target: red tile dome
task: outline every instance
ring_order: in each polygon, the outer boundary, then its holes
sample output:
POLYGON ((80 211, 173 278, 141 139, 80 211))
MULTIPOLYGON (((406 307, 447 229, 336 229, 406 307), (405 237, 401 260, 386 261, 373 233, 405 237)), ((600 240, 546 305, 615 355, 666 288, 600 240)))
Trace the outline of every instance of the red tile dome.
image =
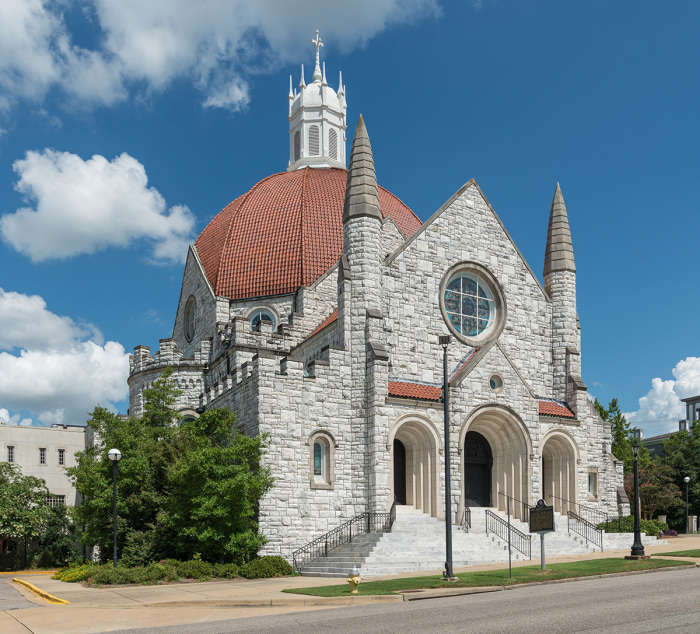
MULTIPOLYGON (((347 176, 347 171, 340 168, 306 168, 297 171, 274 174, 257 183, 249 192, 239 197, 222 210, 199 235, 194 246, 216 295, 235 299, 282 294, 293 292, 301 285, 310 285, 336 262, 342 253, 343 241, 342 217, 347 176)), ((382 217, 391 216, 404 238, 410 237, 421 225, 421 221, 401 200, 380 186, 379 200, 382 217)))

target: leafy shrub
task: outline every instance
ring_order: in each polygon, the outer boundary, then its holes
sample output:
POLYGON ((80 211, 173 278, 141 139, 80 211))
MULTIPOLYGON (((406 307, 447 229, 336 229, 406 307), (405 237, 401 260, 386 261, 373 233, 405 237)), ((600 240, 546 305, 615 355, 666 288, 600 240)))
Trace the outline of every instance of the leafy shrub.
POLYGON ((214 564, 214 576, 220 578, 224 578, 228 579, 235 578, 239 576, 239 567, 235 564, 232 563, 228 564, 214 564))
POLYGON ((214 568, 212 564, 197 559, 193 559, 188 561, 178 563, 176 569, 179 576, 182 577, 194 579, 203 579, 211 577, 214 573, 214 568))
POLYGON ((253 560, 241 566, 240 571, 241 576, 250 579, 267 578, 292 574, 293 570, 289 563, 281 557, 277 556, 265 556, 253 560))
POLYGON ((673 537, 677 537, 679 533, 675 530, 671 529, 667 530, 664 530, 659 533, 659 538, 667 537, 668 536, 673 537))
POLYGON ((119 566, 115 569, 112 564, 106 564, 95 569, 85 580, 92 585, 128 584, 131 582, 130 569, 119 566))
POLYGON ((154 558, 153 554, 155 543, 154 531, 142 531, 130 530, 126 535, 124 545, 119 562, 127 567, 145 566, 152 562, 154 558))
MULTIPOLYGON (((630 515, 628 516, 620 517, 609 523, 602 523, 598 524, 597 528, 605 530, 607 532, 633 532, 634 528, 634 517, 630 515)), ((649 536, 656 536, 661 532, 668 529, 668 524, 657 520, 640 520, 640 530, 649 536)))
POLYGON ((68 567, 59 569, 51 578, 66 582, 78 582, 85 581, 101 568, 101 567, 91 563, 84 564, 74 564, 68 567))

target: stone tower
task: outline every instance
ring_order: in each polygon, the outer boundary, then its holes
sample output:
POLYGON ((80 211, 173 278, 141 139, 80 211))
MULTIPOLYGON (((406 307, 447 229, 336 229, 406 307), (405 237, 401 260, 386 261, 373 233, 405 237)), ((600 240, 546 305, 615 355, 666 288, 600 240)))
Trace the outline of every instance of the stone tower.
POLYGON ((559 183, 557 183, 551 207, 544 263, 544 275, 545 289, 552 302, 552 320, 553 338, 552 342, 553 388, 554 398, 568 403, 573 410, 577 414, 577 393, 586 389, 581 379, 580 346, 580 333, 576 305, 576 270, 571 235, 566 208, 559 183))
POLYGON ((291 75, 289 97, 289 130, 290 138, 288 171, 292 171, 305 167, 346 167, 345 147, 346 143, 346 111, 345 88, 342 83, 342 72, 339 78, 339 87, 337 92, 328 86, 325 71, 325 62, 321 68, 320 59, 320 49, 323 45, 317 29, 316 37, 312 42, 316 49, 315 67, 311 82, 308 86, 305 82, 303 64, 301 68, 301 80, 297 90, 293 90, 291 75))

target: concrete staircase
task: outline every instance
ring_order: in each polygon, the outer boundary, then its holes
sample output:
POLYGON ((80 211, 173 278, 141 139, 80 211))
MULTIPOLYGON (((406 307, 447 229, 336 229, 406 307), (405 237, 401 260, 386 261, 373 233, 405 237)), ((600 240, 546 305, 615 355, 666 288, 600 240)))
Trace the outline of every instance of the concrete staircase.
MULTIPOLYGON (((409 506, 396 506, 396 522, 389 533, 357 536, 353 541, 332 551, 329 557, 320 558, 304 566, 301 571, 303 575, 345 577, 356 564, 362 577, 426 570, 438 570, 444 568, 445 554, 445 523, 409 506)), ((508 562, 508 543, 491 533, 486 534, 486 508, 472 508, 472 526, 468 531, 458 526, 453 526, 453 564, 455 568, 487 563, 508 562)), ((568 530, 567 517, 555 514, 556 531, 545 536, 546 557, 599 551, 598 548, 577 534, 568 530)), ((603 550, 629 549, 633 540, 631 533, 604 534, 603 550)), ((533 533, 531 541, 532 561, 540 559, 540 536, 533 533)), ((511 517, 511 525, 526 535, 530 535, 528 525, 511 517)), ((512 561, 528 558, 512 547, 512 561)), ((654 537, 643 537, 643 544, 661 543, 654 537)), ((506 520, 505 513, 494 508, 490 510, 506 520)))

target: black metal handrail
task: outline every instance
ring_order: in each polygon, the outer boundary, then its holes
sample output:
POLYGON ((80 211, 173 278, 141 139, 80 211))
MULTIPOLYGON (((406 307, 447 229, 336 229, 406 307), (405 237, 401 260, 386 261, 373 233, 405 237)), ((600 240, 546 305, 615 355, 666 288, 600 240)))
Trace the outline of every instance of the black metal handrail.
POLYGON ((486 530, 487 534, 491 532, 495 534, 501 539, 505 541, 509 541, 513 547, 531 560, 531 536, 523 533, 514 527, 490 510, 486 510, 486 530), (510 541, 508 538, 508 530, 510 527, 510 541))
POLYGON ((603 547, 603 531, 597 528, 597 526, 572 511, 567 511, 568 523, 568 528, 569 532, 573 531, 600 548, 602 553, 603 547))
POLYGON ((462 517, 462 526, 466 529, 471 529, 471 510, 469 506, 465 506, 462 517))
POLYGON ((327 557, 331 551, 347 543, 351 543, 354 538, 362 534, 390 532, 396 518, 396 501, 394 501, 389 512, 365 512, 356 516, 321 536, 316 538, 307 544, 292 553, 294 569, 298 572, 303 565, 321 557, 327 557))
POLYGON ((498 495, 506 498, 510 498, 511 504, 511 513, 515 515, 513 503, 521 507, 520 520, 524 522, 529 522, 529 514, 530 510, 534 506, 527 503, 517 499, 504 493, 499 491, 498 495))
POLYGON ((548 494, 548 497, 564 502, 567 506, 567 511, 572 510, 578 516, 594 524, 598 524, 606 521, 610 518, 605 512, 598 509, 580 504, 552 494, 548 494))

